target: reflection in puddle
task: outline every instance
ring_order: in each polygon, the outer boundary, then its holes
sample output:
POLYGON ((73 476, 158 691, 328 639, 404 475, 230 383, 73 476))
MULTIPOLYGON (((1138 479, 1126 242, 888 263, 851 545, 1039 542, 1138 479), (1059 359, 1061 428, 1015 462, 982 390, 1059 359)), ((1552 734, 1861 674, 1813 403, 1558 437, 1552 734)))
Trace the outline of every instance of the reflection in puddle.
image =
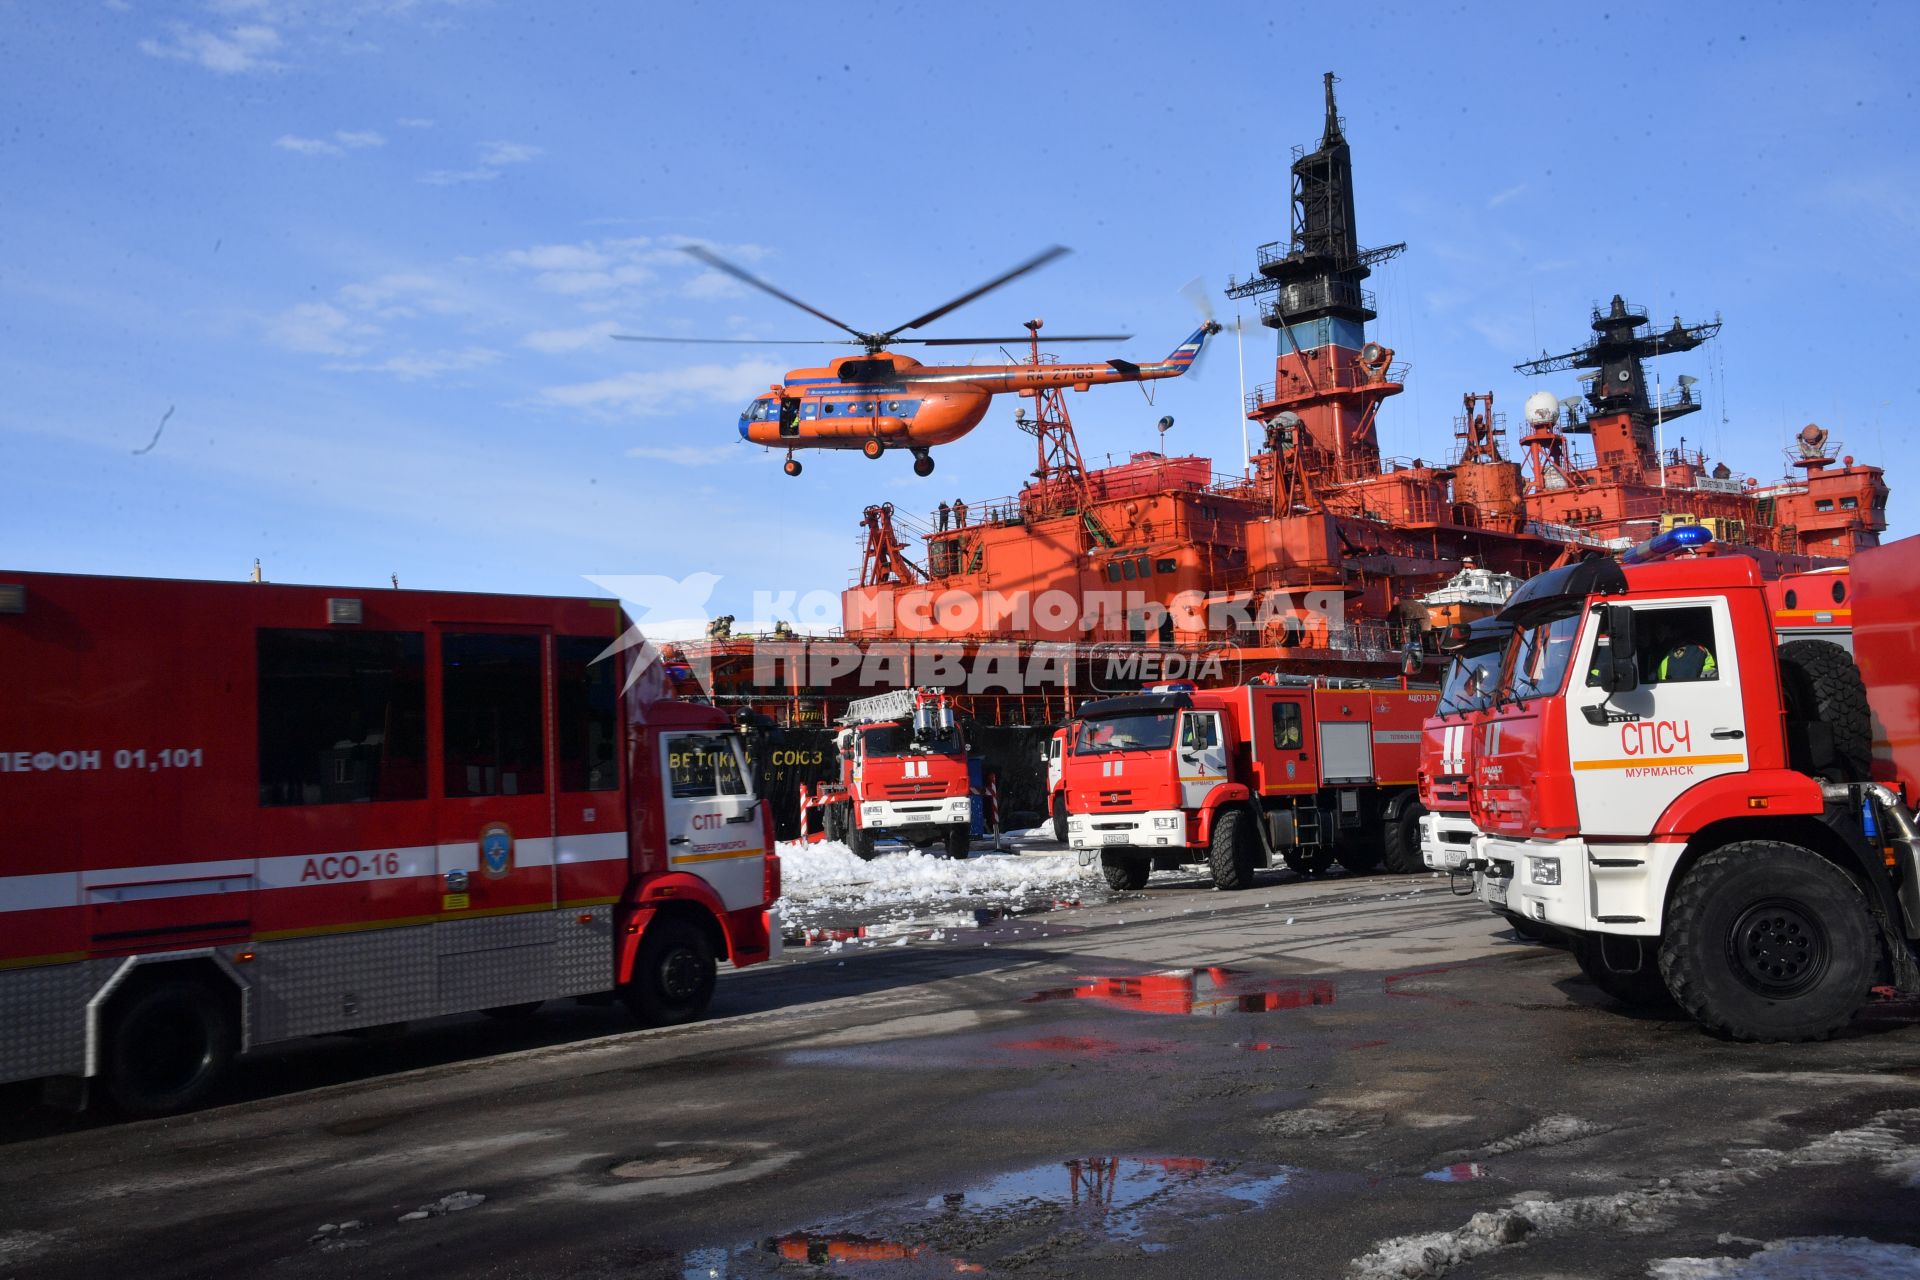
POLYGON ((1032 1257, 1034 1249, 1072 1239, 1076 1253, 1104 1242, 1108 1259, 1166 1252, 1193 1225, 1265 1207, 1288 1189, 1297 1170, 1191 1157, 1096 1156, 1056 1162, 1003 1174, 967 1189, 935 1195, 920 1203, 868 1211, 841 1220, 733 1249, 700 1249, 684 1255, 681 1272, 685 1280, 736 1280, 792 1274, 790 1264, 802 1263, 849 1275, 925 1276, 977 1273, 1032 1257))
POLYGON ((1183 969, 1136 976, 1084 978, 1078 985, 1041 991, 1024 999, 1024 1004, 1066 1000, 1087 1000, 1114 1008, 1165 1015, 1216 1016, 1239 1013, 1260 1013, 1332 1004, 1336 996, 1332 982, 1321 980, 1270 980, 1219 967, 1183 969))
POLYGON ((1428 1172, 1423 1175, 1424 1179, 1439 1182, 1465 1182, 1478 1180, 1488 1175, 1485 1167, 1478 1163, 1456 1163, 1445 1168, 1428 1172))

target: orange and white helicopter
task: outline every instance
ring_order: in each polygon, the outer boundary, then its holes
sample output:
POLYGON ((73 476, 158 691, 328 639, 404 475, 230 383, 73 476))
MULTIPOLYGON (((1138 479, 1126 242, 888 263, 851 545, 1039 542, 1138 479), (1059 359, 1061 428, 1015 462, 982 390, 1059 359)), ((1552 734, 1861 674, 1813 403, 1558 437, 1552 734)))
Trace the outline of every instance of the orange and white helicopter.
MULTIPOLYGON (((891 448, 904 448, 914 456, 914 473, 925 477, 935 470, 930 449, 960 439, 982 421, 994 395, 1012 392, 1031 397, 1044 387, 1069 387, 1081 391, 1100 383, 1139 382, 1179 376, 1192 366, 1207 339, 1222 327, 1210 318, 1161 361, 1142 365, 1120 358, 1076 364, 1042 362, 1038 356, 1040 320, 1027 321, 1023 337, 904 338, 899 335, 927 324, 1069 251, 1057 245, 982 285, 897 327, 883 332, 861 332, 703 248, 690 245, 685 251, 710 267, 761 290, 849 333, 852 339, 773 341, 613 335, 624 341, 714 343, 745 345, 852 345, 864 353, 832 359, 825 367, 796 369, 749 404, 738 420, 741 437, 749 442, 786 451, 785 473, 800 476, 803 465, 793 455, 797 449, 858 449, 869 459, 879 459, 891 448), (1027 343, 1035 354, 1028 362, 986 365, 929 365, 887 348, 900 345, 975 346, 1027 343)), ((1131 335, 1048 335, 1045 343, 1126 341, 1131 335)))

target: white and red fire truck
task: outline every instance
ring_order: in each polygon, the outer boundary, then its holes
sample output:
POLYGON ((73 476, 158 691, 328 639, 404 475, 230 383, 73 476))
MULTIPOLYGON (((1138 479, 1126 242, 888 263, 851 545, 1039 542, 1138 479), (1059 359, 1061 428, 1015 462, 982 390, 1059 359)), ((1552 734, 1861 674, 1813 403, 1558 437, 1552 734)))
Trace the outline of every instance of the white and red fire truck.
POLYGON ((842 770, 839 784, 823 784, 815 801, 829 839, 844 841, 857 856, 870 860, 876 855, 876 840, 890 836, 923 849, 939 844, 950 858, 967 858, 971 846, 972 808, 966 740, 949 695, 936 689, 906 688, 855 700, 849 704, 836 740, 842 770))
POLYGON ((1384 855, 1397 871, 1420 867, 1416 781, 1422 723, 1436 703, 1434 688, 1358 681, 1274 676, 1269 682, 1206 690, 1171 687, 1089 703, 1076 713, 1064 762, 1069 841, 1086 864, 1098 858, 1112 888, 1139 889, 1152 870, 1205 861, 1221 889, 1249 888, 1256 869, 1282 860, 1299 874, 1318 874, 1337 860, 1352 871, 1372 870, 1384 855))
POLYGON ((668 698, 657 662, 626 684, 627 659, 604 656, 627 624, 615 601, 117 578, 0 573, 0 663, 9 691, 0 705, 0 792, 10 827, 0 865, 0 1080, 98 1081, 130 1113, 165 1113, 206 1098, 237 1053, 272 1042, 473 1010, 517 1015, 548 999, 616 992, 648 1023, 697 1017, 710 1001, 719 957, 744 966, 769 957, 768 909, 780 891, 770 823, 725 713, 668 698))
POLYGON ((1469 781, 1476 720, 1488 703, 1512 627, 1495 616, 1451 625, 1442 632, 1441 647, 1450 656, 1432 715, 1423 723, 1418 782, 1419 799, 1426 812, 1420 819, 1420 848, 1423 865, 1434 870, 1456 873, 1472 858, 1472 838, 1477 834, 1469 813, 1469 781))
POLYGON ((1069 726, 1052 731, 1043 748, 1044 762, 1047 781, 1048 809, 1054 838, 1061 843, 1067 842, 1069 812, 1064 779, 1064 760, 1068 745, 1069 726))
POLYGON ((1920 845, 1911 813, 1920 779, 1920 539, 1909 539, 1856 556, 1849 578, 1819 582, 1831 603, 1850 593, 1855 657, 1827 638, 1786 639, 1754 561, 1737 555, 1681 555, 1708 542, 1704 530, 1676 529, 1638 547, 1625 564, 1593 559, 1531 579, 1502 611, 1517 628, 1492 707, 1483 715, 1470 796, 1485 900, 1568 932, 1587 976, 1620 1000, 1673 999, 1704 1026, 1739 1039, 1790 1040, 1824 1037, 1845 1024, 1877 983, 1920 990, 1913 946, 1920 933, 1920 845))

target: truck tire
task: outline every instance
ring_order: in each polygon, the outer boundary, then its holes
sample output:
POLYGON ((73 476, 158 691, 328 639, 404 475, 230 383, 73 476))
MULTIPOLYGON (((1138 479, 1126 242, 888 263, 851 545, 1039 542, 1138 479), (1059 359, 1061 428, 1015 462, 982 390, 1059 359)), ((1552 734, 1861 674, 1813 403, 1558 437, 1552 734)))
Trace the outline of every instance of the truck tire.
POLYGON ((1419 819, 1428 811, 1417 801, 1409 801, 1396 818, 1385 824, 1382 846, 1385 864, 1388 870, 1397 874, 1408 874, 1425 870, 1420 847, 1419 819))
POLYGON ((1296 846, 1283 849, 1283 858, 1288 868, 1303 877, 1316 876, 1330 869, 1335 860, 1334 851, 1324 846, 1296 846))
POLYGON ((113 1005, 107 1035, 105 1071, 108 1096, 120 1113, 132 1117, 164 1115, 196 1106, 211 1096, 225 1077, 237 1049, 237 1030, 229 1002, 204 982, 190 978, 170 978, 142 984, 113 1005))
POLYGON ((954 860, 964 860, 969 857, 971 850, 971 834, 970 827, 966 825, 954 825, 947 830, 945 841, 945 853, 948 858, 954 860))
POLYGON ((1832 761, 1807 763, 1833 782, 1866 781, 1871 775, 1871 726, 1864 683, 1850 653, 1830 641, 1802 638, 1780 645, 1778 652, 1789 715, 1796 721, 1823 724, 1832 739, 1832 761))
POLYGON ((1848 1023, 1869 994, 1880 956, 1876 932, 1860 889, 1844 871, 1809 850, 1777 841, 1741 841, 1705 854, 1691 867, 1672 896, 1658 966, 1676 1003, 1708 1030, 1742 1041, 1798 1041, 1826 1039, 1848 1023))
POLYGON ((711 1000, 717 977, 717 966, 711 945, 703 930, 685 919, 668 918, 652 920, 642 936, 631 979, 621 988, 621 997, 644 1026, 680 1025, 703 1014, 711 1000))
POLYGON ((1359 838, 1342 840, 1335 845, 1334 857, 1344 869, 1354 874, 1365 874, 1371 872, 1379 865, 1381 853, 1377 844, 1359 838))
POLYGON ((877 856, 874 834, 871 829, 855 826, 845 835, 845 841, 850 850, 863 861, 871 861, 877 856))
POLYGON ((1604 993, 1624 1005, 1637 1008, 1670 1005, 1673 1001, 1660 972, 1657 947, 1653 939, 1638 940, 1618 939, 1609 948, 1605 935, 1578 933, 1571 937, 1571 949, 1583 975, 1604 993), (1639 941, 1638 963, 1626 963, 1634 954, 1630 941, 1639 941))
POLYGON ((1068 812, 1064 793, 1057 793, 1052 797, 1051 812, 1051 819, 1054 838, 1057 842, 1064 844, 1068 841, 1068 812))
POLYGON ((824 807, 822 822, 822 830, 825 840, 832 842, 840 842, 844 840, 844 825, 842 817, 842 806, 835 804, 824 807))
POLYGON ((1242 890, 1252 887, 1254 880, 1258 837, 1245 810, 1229 807, 1219 812, 1213 822, 1209 847, 1209 865, 1213 881, 1221 890, 1242 890))
POLYGON ((1101 856, 1103 874, 1110 888, 1117 891, 1139 890, 1145 887, 1150 873, 1150 863, 1148 857, 1128 852, 1102 851, 1101 856))

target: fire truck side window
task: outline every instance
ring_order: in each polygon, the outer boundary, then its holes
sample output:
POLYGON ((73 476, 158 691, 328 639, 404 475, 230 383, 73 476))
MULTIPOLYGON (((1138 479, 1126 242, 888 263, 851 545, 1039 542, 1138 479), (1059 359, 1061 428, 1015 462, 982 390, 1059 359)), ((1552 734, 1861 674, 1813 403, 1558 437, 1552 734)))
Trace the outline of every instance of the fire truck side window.
POLYGON ((557 637, 555 641, 555 695, 559 789, 564 792, 616 790, 619 784, 619 766, 616 747, 617 693, 615 662, 594 660, 607 647, 605 638, 557 637))
POLYGON ((1273 706, 1273 741, 1276 748, 1290 750, 1301 748, 1303 741, 1302 716, 1300 704, 1293 702, 1275 702, 1273 706))
POLYGON ((674 739, 668 753, 668 769, 672 797, 678 799, 746 795, 748 789, 734 749, 734 738, 727 734, 689 734, 674 739))
POLYGON ((426 794, 426 711, 424 637, 416 632, 262 629, 257 636, 260 804, 271 806, 424 799, 426 794))
POLYGON ((532 634, 446 634, 442 640, 442 692, 446 796, 453 798, 537 794, 545 790, 543 748, 540 638, 532 634))

